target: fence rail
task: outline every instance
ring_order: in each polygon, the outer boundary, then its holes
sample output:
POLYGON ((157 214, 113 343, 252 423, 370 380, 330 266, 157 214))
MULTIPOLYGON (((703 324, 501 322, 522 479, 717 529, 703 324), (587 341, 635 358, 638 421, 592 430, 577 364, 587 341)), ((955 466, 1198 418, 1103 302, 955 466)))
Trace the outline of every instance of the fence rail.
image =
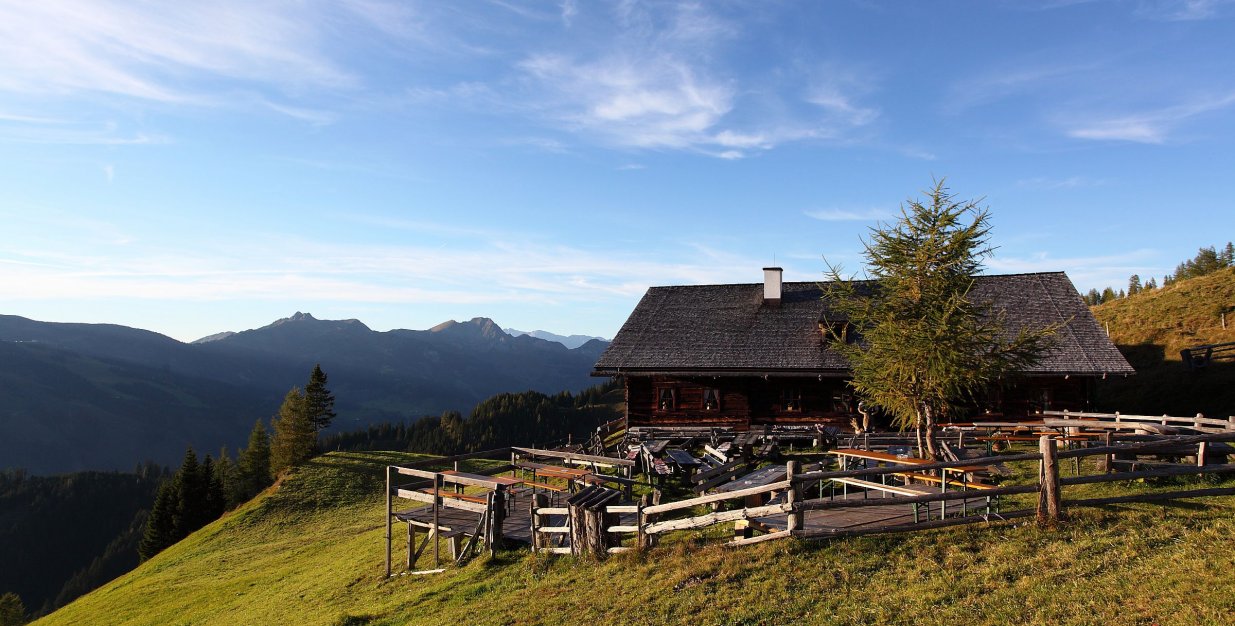
MULTIPOLYGON (((618 507, 610 506, 606 513, 637 511, 637 524, 614 524, 600 527, 603 532, 636 534, 640 548, 654 546, 657 537, 672 531, 703 528, 733 522, 746 525, 759 525, 757 520, 785 516, 784 530, 771 530, 761 535, 734 538, 725 545, 738 546, 788 538, 822 539, 923 530, 1036 516, 1040 522, 1049 526, 1065 518, 1067 508, 1098 506, 1127 502, 1145 502, 1235 495, 1235 488, 1198 489, 1070 500, 1063 498, 1064 487, 1158 477, 1235 473, 1235 462, 1205 465, 1207 448, 1213 444, 1235 441, 1235 431, 1163 437, 1157 440, 1059 451, 1057 440, 1046 434, 1039 439, 1039 451, 925 464, 902 464, 846 470, 799 472, 793 460, 786 465, 786 479, 767 485, 659 504, 618 507), (803 499, 801 495, 807 487, 826 480, 913 473, 1024 461, 1039 462, 1039 479, 1036 484, 1004 486, 978 490, 944 491, 917 496, 865 499, 803 499), (946 513, 939 518, 911 524, 837 529, 804 527, 805 512, 901 504, 913 505, 984 499, 1038 492, 1037 507, 1008 511, 951 517, 946 513), (1105 474, 1060 477, 1060 460, 1100 456, 1108 458, 1165 451, 1172 454, 1186 452, 1197 457, 1198 465, 1182 465, 1138 471, 1116 472, 1108 461, 1105 474), (717 503, 780 493, 785 497, 779 502, 670 519, 661 519, 667 515, 717 503)), ((533 517, 564 514, 561 508, 534 508, 533 517)), ((541 533, 567 534, 559 527, 539 527, 541 533)), ((557 553, 571 552, 569 547, 550 550, 557 553)), ((608 552, 630 549, 623 546, 608 552)))

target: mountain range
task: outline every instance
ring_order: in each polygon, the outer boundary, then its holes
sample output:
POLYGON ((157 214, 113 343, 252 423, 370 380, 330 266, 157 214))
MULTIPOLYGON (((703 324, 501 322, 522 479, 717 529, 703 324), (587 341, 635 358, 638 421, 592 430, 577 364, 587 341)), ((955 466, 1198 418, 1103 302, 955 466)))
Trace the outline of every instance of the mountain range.
POLYGON ((446 322, 427 330, 373 331, 358 320, 320 320, 300 312, 258 329, 214 335, 188 344, 150 331, 105 324, 49 323, 0 314, 0 444, 0 468, 23 468, 36 474, 94 469, 129 469, 142 460, 174 465, 189 445, 206 453, 243 444, 255 419, 273 416, 289 387, 303 385, 315 363, 320 363, 337 399, 334 429, 350 430, 373 423, 467 409, 500 392, 534 390, 550 393, 579 390, 599 382, 588 374, 607 342, 591 340, 574 349, 527 335, 511 336, 488 318, 446 322))
POLYGON ((516 330, 512 328, 505 328, 504 331, 511 336, 521 336, 526 335, 545 340, 559 343, 570 349, 578 348, 590 341, 595 340, 605 342, 609 341, 602 337, 582 335, 573 335, 565 336, 542 330, 526 331, 516 330))

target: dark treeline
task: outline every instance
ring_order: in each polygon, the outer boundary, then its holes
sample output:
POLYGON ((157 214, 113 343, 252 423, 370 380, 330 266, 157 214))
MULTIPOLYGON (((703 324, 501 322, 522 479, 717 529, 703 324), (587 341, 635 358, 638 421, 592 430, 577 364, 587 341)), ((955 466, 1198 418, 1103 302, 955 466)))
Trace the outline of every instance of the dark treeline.
POLYGON ((20 470, 0 471, 0 565, 0 591, 16 594, 6 604, 20 598, 22 610, 34 615, 45 614, 136 566, 138 562, 137 546, 148 509, 160 485, 168 476, 168 470, 152 463, 138 465, 133 473, 109 472, 83 472, 54 476, 31 476, 20 470))
POLYGON ((336 415, 334 408, 335 398, 327 387, 327 376, 318 364, 313 370, 305 388, 293 387, 286 395, 277 415, 272 420, 273 435, 269 434, 260 418, 254 425, 247 445, 233 461, 224 449, 216 460, 207 455, 201 464, 190 447, 175 475, 161 486, 151 508, 139 549, 141 559, 148 559, 234 508, 246 502, 270 484, 280 473, 309 459, 318 451, 318 432, 329 425, 336 415))
POLYGON ((575 394, 564 392, 552 396, 533 391, 497 395, 479 404, 465 420, 459 412, 449 411, 439 416, 428 416, 409 422, 385 423, 355 431, 330 435, 321 441, 322 450, 393 450, 448 455, 515 445, 552 445, 564 443, 569 439, 583 443, 598 425, 620 416, 616 403, 621 400, 619 383, 609 382, 575 394))
MULTIPOLYGON (((1229 267, 1235 267, 1235 245, 1229 242, 1220 250, 1213 246, 1200 248, 1197 255, 1191 259, 1178 264, 1173 274, 1168 274, 1163 277, 1163 286, 1169 286, 1180 280, 1204 276, 1229 267)), ((1127 289, 1116 290, 1109 286, 1100 292, 1096 289, 1092 289, 1082 297, 1087 304, 1093 306, 1156 289, 1158 285, 1155 278, 1151 277, 1144 281, 1136 273, 1129 277, 1127 289)))

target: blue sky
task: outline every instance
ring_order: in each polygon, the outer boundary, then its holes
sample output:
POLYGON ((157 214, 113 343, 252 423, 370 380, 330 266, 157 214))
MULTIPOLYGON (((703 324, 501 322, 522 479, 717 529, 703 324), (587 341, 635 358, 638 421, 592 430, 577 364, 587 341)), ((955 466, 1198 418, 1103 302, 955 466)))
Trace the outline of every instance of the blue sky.
POLYGON ((1200 247, 1235 239, 1231 182, 1235 169, 1235 4, 1217 1, 879 2, 381 2, 377 0, 200 3, 0 0, 0 312, 53 321, 112 322, 155 330, 183 340, 262 325, 300 310, 322 318, 359 318, 375 329, 425 328, 445 320, 487 316, 508 327, 613 336, 648 285, 759 281, 763 265, 782 264, 788 280, 817 280, 829 259, 857 271, 862 234, 941 176, 961 198, 982 198, 994 216, 992 272, 1067 271, 1080 289, 1125 284, 1129 274, 1160 277, 1200 247))

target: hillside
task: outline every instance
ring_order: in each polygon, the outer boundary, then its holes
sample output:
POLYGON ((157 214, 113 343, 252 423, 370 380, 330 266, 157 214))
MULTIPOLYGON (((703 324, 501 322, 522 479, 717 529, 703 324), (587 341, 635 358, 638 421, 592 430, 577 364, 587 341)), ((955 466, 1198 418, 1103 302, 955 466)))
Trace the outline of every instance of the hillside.
POLYGON ((254 420, 272 416, 289 387, 303 385, 315 362, 323 365, 337 399, 335 431, 361 428, 374 423, 412 419, 449 410, 466 411, 496 393, 532 390, 548 393, 581 390, 598 382, 589 373, 605 343, 592 341, 575 349, 531 337, 512 337, 487 318, 445 323, 428 330, 373 331, 357 320, 319 320, 304 312, 257 329, 215 336, 210 341, 188 344, 152 332, 112 325, 50 323, 0 315, 0 398, 0 468, 23 468, 35 473, 126 469, 145 459, 174 465, 189 444, 206 451, 241 445, 254 420))
POLYGON ((1098 404, 1100 409, 1127 413, 1191 415, 1200 412, 1208 416, 1221 417, 1235 413, 1235 362, 1220 363, 1205 369, 1192 371, 1183 367, 1179 350, 1197 345, 1235 341, 1235 268, 1227 268, 1207 275, 1178 281, 1173 284, 1102 304, 1091 309, 1099 322, 1109 327, 1111 338, 1137 370, 1137 375, 1126 380, 1109 380, 1099 388, 1098 404), (1222 329, 1221 315, 1225 311, 1228 328, 1222 329))
POLYGON ((877 623, 1172 624, 1220 623, 1229 619, 1235 567, 1235 498, 1209 499, 1204 506, 1127 505, 1078 511, 1059 531, 1045 531, 1028 522, 819 543, 774 542, 735 550, 718 545, 719 533, 680 532, 649 553, 616 556, 599 563, 510 551, 432 576, 382 577, 381 466, 417 458, 405 452, 326 454, 249 503, 134 570, 42 620, 37 624, 294 624, 298 625, 417 624, 693 624, 877 623))

